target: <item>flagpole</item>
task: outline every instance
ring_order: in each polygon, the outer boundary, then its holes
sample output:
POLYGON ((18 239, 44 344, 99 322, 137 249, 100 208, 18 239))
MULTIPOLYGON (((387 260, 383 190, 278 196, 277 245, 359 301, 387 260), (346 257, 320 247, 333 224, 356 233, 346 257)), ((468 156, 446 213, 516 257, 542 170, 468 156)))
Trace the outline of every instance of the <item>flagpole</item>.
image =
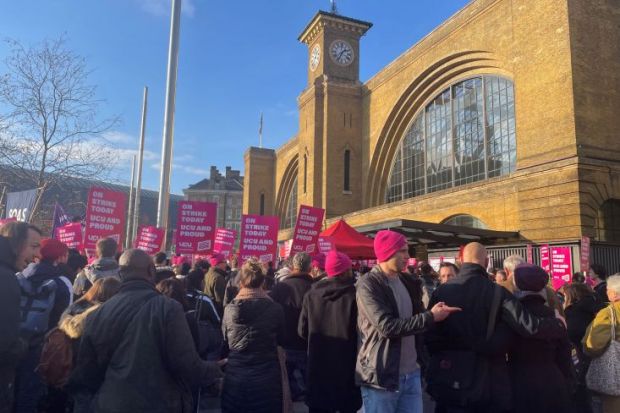
POLYGON ((145 137, 146 120, 147 110, 148 88, 146 85, 143 92, 143 99, 141 123, 139 147, 137 173, 136 193, 134 202, 132 232, 131 236, 132 240, 135 239, 140 221, 141 186, 145 137))
POLYGON ((158 205, 157 227, 164 229, 164 238, 162 244, 165 250, 168 225, 169 195, 172 153, 173 147, 174 118, 175 106, 176 85, 179 49, 179 39, 181 4, 181 0, 172 0, 172 8, 167 75, 166 100, 165 106, 164 129, 162 145, 162 150, 160 182, 158 205))
POLYGON ((128 207, 127 214, 126 228, 125 249, 129 249, 131 246, 130 237, 132 233, 132 222, 133 217, 132 212, 132 208, 134 192, 135 177, 136 155, 132 155, 131 177, 131 181, 130 186, 128 207))

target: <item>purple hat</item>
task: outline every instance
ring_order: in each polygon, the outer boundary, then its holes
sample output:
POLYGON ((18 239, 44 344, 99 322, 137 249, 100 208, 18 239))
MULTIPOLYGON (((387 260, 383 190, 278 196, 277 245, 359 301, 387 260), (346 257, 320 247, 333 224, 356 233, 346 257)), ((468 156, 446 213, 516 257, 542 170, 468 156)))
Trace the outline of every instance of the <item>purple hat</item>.
POLYGON ((514 271, 514 281, 517 288, 522 291, 527 291, 538 292, 545 288, 549 280, 549 275, 540 267, 533 264, 525 263, 517 266, 514 271))

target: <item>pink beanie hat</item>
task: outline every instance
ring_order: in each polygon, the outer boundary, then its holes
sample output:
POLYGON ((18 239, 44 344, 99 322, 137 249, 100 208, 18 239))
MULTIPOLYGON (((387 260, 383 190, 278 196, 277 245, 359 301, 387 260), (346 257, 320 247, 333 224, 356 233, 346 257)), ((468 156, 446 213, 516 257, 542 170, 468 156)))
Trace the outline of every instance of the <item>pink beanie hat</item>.
POLYGON ((312 257, 312 264, 311 262, 312 267, 316 267, 320 269, 321 270, 325 270, 325 265, 326 257, 324 253, 319 253, 312 257))
POLYGON ((221 254, 217 253, 213 255, 212 255, 209 261, 211 266, 215 266, 223 262, 226 262, 226 258, 221 254))
POLYGON ((387 261, 399 250, 404 246, 407 245, 407 240, 402 234, 387 230, 382 230, 377 233, 374 239, 374 251, 378 262, 383 262, 387 261))
POLYGON ((347 255, 340 253, 335 250, 331 250, 327 255, 325 261, 325 270, 329 278, 334 277, 340 275, 352 267, 351 261, 347 255))

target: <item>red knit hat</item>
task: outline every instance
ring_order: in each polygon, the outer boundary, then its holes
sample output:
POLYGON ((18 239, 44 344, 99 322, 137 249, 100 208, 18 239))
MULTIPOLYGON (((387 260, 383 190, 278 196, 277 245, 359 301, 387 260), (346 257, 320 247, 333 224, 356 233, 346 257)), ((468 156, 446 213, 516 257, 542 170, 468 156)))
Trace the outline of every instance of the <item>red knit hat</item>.
POLYGON ((325 270, 329 278, 334 277, 342 274, 352 267, 351 261, 347 255, 340 253, 335 250, 331 250, 327 255, 325 259, 325 270))
POLYGON ((68 249, 67 245, 55 239, 44 239, 41 243, 40 254, 42 259, 52 261, 54 261, 63 256, 68 254, 68 249))
POLYGON ((407 245, 407 240, 402 234, 387 230, 382 230, 377 233, 374 239, 374 251, 378 262, 383 262, 387 261, 398 251, 404 246, 407 245))
POLYGON ((212 255, 209 261, 211 266, 215 266, 223 262, 226 262, 226 259, 224 255, 219 253, 212 255))
POLYGON ((312 257, 312 264, 311 262, 312 267, 316 267, 324 271, 325 269, 326 255, 323 253, 318 253, 312 257))

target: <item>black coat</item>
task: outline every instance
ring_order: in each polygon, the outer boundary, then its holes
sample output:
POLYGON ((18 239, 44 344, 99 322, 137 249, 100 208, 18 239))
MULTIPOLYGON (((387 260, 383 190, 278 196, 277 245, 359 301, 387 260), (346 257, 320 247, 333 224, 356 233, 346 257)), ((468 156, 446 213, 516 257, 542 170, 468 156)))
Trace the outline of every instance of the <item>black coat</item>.
POLYGON ((355 369, 357 350, 357 314, 355 282, 354 278, 327 278, 315 283, 305 297, 298 327, 300 336, 308 341, 308 358, 306 404, 313 408, 329 410, 354 411, 359 409, 362 404, 360 390, 355 383, 355 369))
POLYGON ((277 413, 282 411, 282 380, 277 351, 278 342, 282 339, 284 316, 280 306, 268 298, 257 298, 253 299, 234 300, 225 308, 222 326, 226 348, 229 352, 222 392, 221 404, 222 412, 240 413, 245 412, 277 413))
POLYGON ((305 294, 310 290, 313 280, 309 274, 303 273, 293 273, 285 278, 274 286, 270 293, 273 300, 281 305, 284 312, 285 322, 284 339, 282 345, 285 349, 305 351, 307 348, 307 342, 298 335, 298 323, 305 294))
POLYGON ((219 368, 213 363, 202 361, 197 354, 181 304, 158 293, 150 282, 140 279, 123 281, 120 291, 89 316, 82 338, 77 363, 67 386, 68 390, 80 399, 90 398, 93 402, 83 410, 76 411, 127 413, 134 412, 191 412, 193 401, 189 389, 202 384, 206 384, 219 376, 219 368))
POLYGON ((438 302, 444 302, 450 306, 460 307, 462 311, 451 315, 426 334, 426 344, 431 355, 446 350, 455 350, 474 351, 487 359, 490 365, 488 388, 485 393, 490 399, 486 401, 495 409, 509 408, 512 403, 511 389, 505 355, 513 338, 513 333, 526 337, 536 336, 543 339, 564 337, 566 333, 562 323, 554 318, 541 318, 531 315, 511 293, 490 281, 486 271, 481 265, 466 263, 462 265, 458 276, 439 286, 432 295, 429 308, 438 302), (501 302, 492 337, 488 342, 485 340, 489 316, 494 294, 495 288, 501 288, 501 302))
MULTIPOLYGON (((562 337, 554 340, 540 340, 515 336, 508 354, 514 399, 515 413, 539 413, 558 412, 569 413, 573 411, 571 400, 571 390, 575 385, 575 379, 571 355, 571 347, 567 334, 562 337)), ((520 300, 526 310, 538 317, 550 319, 555 319, 555 314, 553 309, 545 305, 545 299, 537 295, 530 295, 524 297, 520 300)))
POLYGON ((581 343, 587 329, 596 315, 606 305, 597 300, 597 296, 593 294, 585 297, 569 306, 565 309, 568 337, 574 348, 577 354, 579 362, 578 367, 578 378, 581 383, 585 383, 585 377, 590 360, 583 351, 581 343))

